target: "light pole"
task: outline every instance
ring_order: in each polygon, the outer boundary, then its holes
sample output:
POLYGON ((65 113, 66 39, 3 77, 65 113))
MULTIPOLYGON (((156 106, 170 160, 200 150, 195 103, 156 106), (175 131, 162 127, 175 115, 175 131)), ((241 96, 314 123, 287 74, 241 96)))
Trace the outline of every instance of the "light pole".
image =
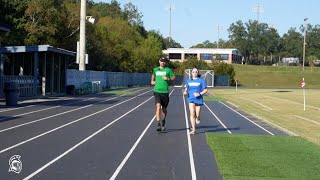
POLYGON ((174 8, 174 5, 170 4, 171 5, 168 5, 167 9, 168 9, 170 14, 169 19, 169 45, 171 42, 171 11, 174 10, 175 6, 174 8))
POLYGON ((304 36, 303 51, 303 68, 302 68, 304 72, 305 57, 305 49, 306 41, 305 43, 306 39, 306 22, 308 19, 309 18, 304 18, 304 36))
POLYGON ((220 33, 220 29, 222 29, 222 26, 218 25, 217 27, 218 29, 218 33, 217 46, 217 50, 219 47, 220 33))
POLYGON ((85 70, 85 58, 86 52, 85 43, 86 45, 85 38, 85 31, 86 11, 86 0, 81 0, 80 15, 80 34, 79 51, 79 70, 81 71, 85 70))
POLYGON ((257 13, 257 20, 259 23, 259 17, 261 12, 264 12, 263 6, 261 5, 257 5, 251 10, 254 10, 252 11, 257 13))

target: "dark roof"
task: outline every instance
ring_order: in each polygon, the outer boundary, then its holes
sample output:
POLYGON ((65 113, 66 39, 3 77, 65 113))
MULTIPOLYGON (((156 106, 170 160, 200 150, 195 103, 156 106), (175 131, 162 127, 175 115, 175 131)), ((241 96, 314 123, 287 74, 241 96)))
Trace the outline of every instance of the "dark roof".
POLYGON ((53 47, 49 45, 37 45, 35 46, 10 46, 0 47, 0 53, 3 54, 21 53, 28 52, 48 52, 46 51, 55 52, 61 54, 63 54, 71 56, 75 56, 76 54, 76 52, 70 51, 64 49, 58 48, 53 47))

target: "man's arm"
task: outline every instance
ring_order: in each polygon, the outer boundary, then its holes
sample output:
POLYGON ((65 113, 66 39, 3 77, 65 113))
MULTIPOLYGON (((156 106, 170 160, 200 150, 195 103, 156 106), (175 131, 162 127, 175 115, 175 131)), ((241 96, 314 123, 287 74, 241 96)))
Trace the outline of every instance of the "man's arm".
POLYGON ((154 74, 152 74, 151 79, 151 85, 155 85, 155 78, 154 74))
POLYGON ((174 77, 170 78, 171 81, 175 81, 176 80, 176 76, 172 76, 174 77))

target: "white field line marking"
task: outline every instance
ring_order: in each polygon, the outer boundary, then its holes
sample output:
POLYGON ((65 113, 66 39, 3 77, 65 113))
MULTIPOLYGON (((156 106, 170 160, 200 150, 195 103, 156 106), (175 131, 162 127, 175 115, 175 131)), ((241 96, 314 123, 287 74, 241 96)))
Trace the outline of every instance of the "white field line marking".
POLYGON ((220 103, 227 107, 231 110, 238 114, 255 125, 257 126, 271 135, 275 135, 269 131, 258 124, 254 122, 248 118, 237 111, 233 109, 227 105, 220 101, 219 100, 220 103))
POLYGON ((150 89, 149 91, 148 91, 137 96, 131 98, 119 103, 102 110, 96 112, 91 114, 78 119, 63 125, 46 132, 33 137, 27 140, 26 140, 14 145, 0 151, 0 154, 14 148, 26 143, 43 136, 50 133, 58 130, 62 128, 77 122, 92 116, 100 113, 117 106, 131 100, 136 98, 141 95, 142 95, 151 91, 150 89))
POLYGON ((294 116, 301 119, 314 123, 320 125, 320 123, 316 121, 303 117, 296 115, 292 115, 294 116))
MULTIPOLYGON (((83 144, 87 141, 94 137, 96 135, 110 126, 122 118, 136 109, 154 97, 151 97, 149 98, 137 106, 121 116, 114 120, 110 123, 105 126, 89 136, 80 142, 69 149, 52 160, 48 163, 43 166, 34 172, 32 173, 28 176, 23 179, 26 180, 27 180, 31 178, 36 175, 43 170, 63 157, 78 147, 83 144)), ((149 123, 149 127, 151 124, 152 123, 149 123)))
POLYGON ((239 106, 229 101, 225 101, 228 103, 237 108, 239 108, 239 106))
POLYGON ((213 113, 213 111, 208 107, 206 103, 204 103, 204 104, 211 113, 219 122, 227 131, 229 134, 233 134, 232 133, 225 125, 216 115, 217 114, 213 113))
POLYGON ((85 101, 96 98, 94 97, 95 98, 91 98, 83 100, 82 100, 75 102, 65 104, 51 107, 38 110, 32 111, 25 113, 15 115, 11 117, 8 117, 0 118, 0 122, 1 121, 8 119, 11 119, 15 117, 26 115, 31 114, 38 112, 39 112, 52 109, 57 108, 68 105, 77 103, 83 101, 85 101))
MULTIPOLYGON (((303 105, 303 103, 300 103, 288 100, 274 97, 269 96, 265 95, 263 96, 266 97, 274 99, 283 101, 293 103, 294 104, 303 105)), ((319 110, 320 110, 320 108, 315 106, 310 105, 306 105, 307 107, 311 107, 316 109, 319 110)))
POLYGON ((241 97, 239 98, 244 99, 245 99, 245 100, 253 102, 263 107, 264 107, 269 110, 273 110, 273 109, 263 104, 253 100, 247 98, 241 97))
POLYGON ((189 127, 187 111, 186 109, 185 96, 183 95, 183 91, 182 89, 182 93, 184 105, 185 118, 187 131, 187 136, 188 144, 189 154, 190 166, 191 170, 192 180, 196 180, 197 179, 196 174, 195 168, 193 155, 192 144, 190 136, 190 131, 189 127))
POLYGON ((274 123, 273 123, 270 121, 257 115, 253 113, 251 113, 253 116, 273 126, 285 132, 290 135, 295 136, 300 136, 287 129, 274 123))
MULTIPOLYGON (((133 152, 138 145, 141 140, 146 132, 149 128, 156 117, 157 116, 154 116, 149 123, 145 129, 141 134, 137 140, 127 154, 115 171, 111 177, 110 180, 114 180, 120 172, 123 167, 127 161, 130 157, 133 152)), ((150 97, 150 98, 146 100, 143 104, 151 99, 153 97, 150 97)), ((170 96, 174 90, 174 88, 169 95, 170 96)))

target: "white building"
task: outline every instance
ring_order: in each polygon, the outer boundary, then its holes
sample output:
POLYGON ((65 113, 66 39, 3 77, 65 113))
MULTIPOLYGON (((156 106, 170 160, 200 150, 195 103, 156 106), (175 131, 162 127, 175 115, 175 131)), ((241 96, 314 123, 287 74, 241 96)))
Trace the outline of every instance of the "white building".
POLYGON ((167 55, 168 59, 171 61, 176 61, 181 62, 185 61, 189 57, 195 57, 199 60, 202 60, 209 63, 216 60, 218 61, 222 61, 229 64, 235 63, 237 64, 241 64, 242 62, 242 57, 240 51, 236 49, 226 49, 206 48, 170 48, 166 50, 163 50, 163 53, 167 55))
POLYGON ((291 57, 285 57, 287 58, 282 58, 282 62, 285 63, 290 64, 294 64, 298 65, 299 63, 299 58, 291 57))

